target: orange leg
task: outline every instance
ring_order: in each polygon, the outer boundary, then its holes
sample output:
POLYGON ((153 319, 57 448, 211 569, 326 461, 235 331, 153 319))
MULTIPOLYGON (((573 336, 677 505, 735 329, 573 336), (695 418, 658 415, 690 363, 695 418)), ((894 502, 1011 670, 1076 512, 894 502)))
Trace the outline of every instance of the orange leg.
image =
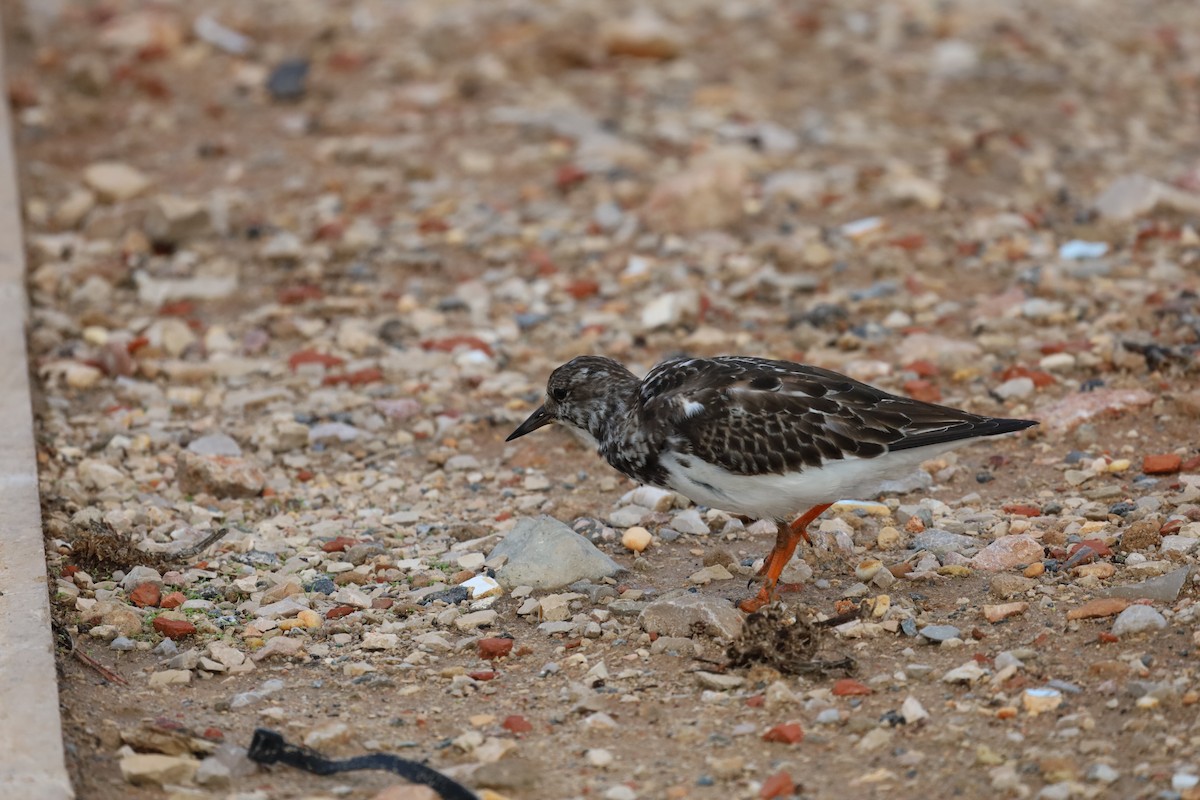
POLYGON ((829 503, 812 507, 803 515, 778 531, 776 542, 759 572, 764 578, 764 583, 757 596, 742 601, 739 606, 744 612, 753 613, 772 601, 778 581, 784 568, 792 557, 796 548, 801 540, 811 545, 811 540, 807 532, 807 527, 833 504, 829 503))

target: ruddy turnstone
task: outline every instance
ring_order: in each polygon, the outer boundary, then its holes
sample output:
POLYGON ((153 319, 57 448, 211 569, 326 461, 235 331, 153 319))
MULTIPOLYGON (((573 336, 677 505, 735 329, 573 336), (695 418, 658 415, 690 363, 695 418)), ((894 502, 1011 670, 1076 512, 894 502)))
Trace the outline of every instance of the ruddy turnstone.
POLYGON ((761 592, 739 604, 744 611, 755 611, 770 601, 783 569, 801 539, 809 541, 806 527, 836 501, 867 495, 884 480, 911 472, 923 461, 981 437, 1018 431, 1036 424, 1033 420, 994 418, 894 395, 829 370, 785 361, 750 357, 676 358, 659 363, 641 380, 612 358, 582 355, 556 368, 549 377, 546 401, 506 438, 508 442, 557 421, 591 445, 614 468, 638 482, 677 491, 697 503, 736 514, 779 522, 778 537, 759 574, 765 578, 761 592))

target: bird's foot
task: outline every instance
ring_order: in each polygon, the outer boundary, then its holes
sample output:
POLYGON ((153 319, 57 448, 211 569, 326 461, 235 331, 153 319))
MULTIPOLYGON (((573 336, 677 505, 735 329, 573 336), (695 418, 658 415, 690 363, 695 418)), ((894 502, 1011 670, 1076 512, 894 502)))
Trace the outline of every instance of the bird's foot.
POLYGON ((754 613, 774 601, 773 591, 764 586, 755 597, 743 599, 738 605, 739 609, 748 614, 754 613))

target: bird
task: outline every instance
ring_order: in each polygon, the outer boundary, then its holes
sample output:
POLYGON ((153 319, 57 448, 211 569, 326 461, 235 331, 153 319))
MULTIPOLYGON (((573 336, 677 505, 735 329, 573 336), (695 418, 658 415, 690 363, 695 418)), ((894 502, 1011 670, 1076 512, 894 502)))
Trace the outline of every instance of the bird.
POLYGON ((700 505, 751 518, 773 520, 779 525, 776 541, 759 572, 763 584, 756 596, 744 599, 738 606, 749 614, 772 602, 782 572, 801 540, 812 544, 806 528, 837 500, 871 497, 882 481, 907 474, 924 461, 982 437, 1016 432, 1037 424, 1036 420, 990 417, 896 395, 828 369, 786 361, 748 356, 676 357, 661 361, 641 379, 615 359, 594 355, 574 357, 550 372, 544 402, 505 439, 509 442, 555 422, 567 428, 619 472, 640 483, 675 491, 700 505))

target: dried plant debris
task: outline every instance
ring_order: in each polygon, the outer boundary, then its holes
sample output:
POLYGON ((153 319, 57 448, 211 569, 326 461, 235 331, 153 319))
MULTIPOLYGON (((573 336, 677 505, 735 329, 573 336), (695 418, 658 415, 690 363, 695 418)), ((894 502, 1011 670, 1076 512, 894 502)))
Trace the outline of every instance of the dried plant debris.
POLYGON ((77 528, 71 544, 72 550, 71 560, 77 566, 90 572, 111 572, 118 569, 127 571, 132 566, 143 565, 157 567, 177 564, 195 556, 228 534, 228 529, 219 529, 193 545, 167 552, 150 552, 138 546, 129 534, 118 530, 104 520, 90 520, 77 528))
POLYGON ((52 624, 57 644, 64 652, 69 654, 81 663, 97 672, 106 680, 112 683, 124 686, 130 685, 127 680, 78 648, 77 642, 67 626, 55 619, 52 624))
POLYGON ((836 671, 851 672, 855 669, 855 661, 849 657, 828 660, 816 659, 830 624, 840 624, 858 616, 857 610, 850 615, 816 622, 803 612, 798 613, 781 603, 775 603, 751 615, 746 619, 741 636, 729 645, 727 652, 731 667, 746 667, 765 664, 785 674, 821 675, 836 671))

